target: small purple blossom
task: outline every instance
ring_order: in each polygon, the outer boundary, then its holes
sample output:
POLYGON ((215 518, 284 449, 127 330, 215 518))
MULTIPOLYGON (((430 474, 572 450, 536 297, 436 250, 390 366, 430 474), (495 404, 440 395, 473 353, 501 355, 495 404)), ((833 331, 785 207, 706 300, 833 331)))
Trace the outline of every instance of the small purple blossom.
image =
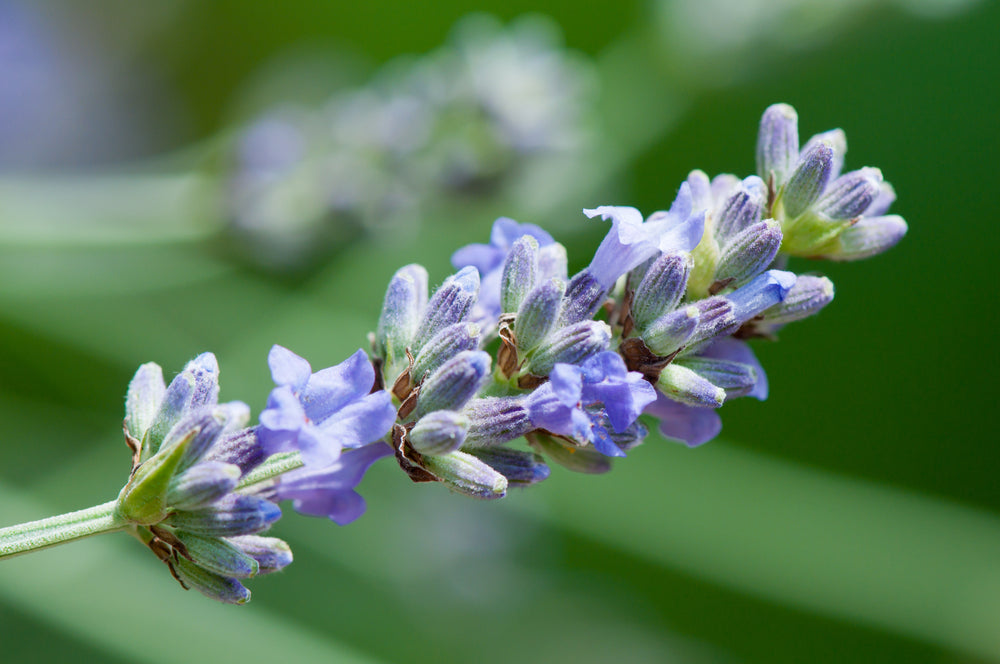
POLYGON ((704 231, 705 209, 694 210, 690 186, 685 182, 681 186, 678 194, 669 211, 653 213, 645 222, 636 208, 620 206, 603 206, 593 209, 585 209, 584 213, 591 218, 599 215, 612 222, 612 228, 599 246, 590 265, 587 269, 598 283, 608 290, 620 276, 661 252, 691 251, 699 244, 704 231))
POLYGON ((307 467, 287 473, 281 476, 269 497, 273 500, 293 500, 293 508, 302 514, 329 518, 339 525, 345 525, 355 520, 363 514, 366 508, 364 498, 354 490, 370 466, 379 459, 392 455, 392 448, 382 441, 348 450, 332 463, 323 467, 307 467))
POLYGON ((629 372, 619 354, 609 351, 594 356, 581 365, 557 364, 549 375, 550 380, 527 397, 527 407, 530 419, 535 427, 593 444, 598 451, 607 456, 624 456, 624 452, 612 442, 607 427, 608 423, 616 433, 624 433, 656 395, 654 388, 637 372, 629 372))
POLYGON ((259 437, 268 454, 299 450, 306 466, 324 467, 336 461, 342 448, 355 448, 377 440, 387 433, 395 420, 395 411, 389 394, 383 390, 371 392, 375 377, 373 368, 364 351, 360 350, 339 365, 313 373, 308 362, 284 347, 275 344, 269 354, 268 361, 276 386, 269 396, 266 409, 260 415, 259 437))

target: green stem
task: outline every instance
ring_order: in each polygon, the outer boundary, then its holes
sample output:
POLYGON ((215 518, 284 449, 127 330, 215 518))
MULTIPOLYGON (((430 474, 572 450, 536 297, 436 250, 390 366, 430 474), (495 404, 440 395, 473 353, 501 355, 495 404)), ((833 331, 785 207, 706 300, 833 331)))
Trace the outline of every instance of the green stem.
POLYGON ((117 501, 110 501, 101 505, 40 520, 16 525, 0 529, 0 560, 95 535, 123 530, 127 525, 115 510, 117 501))

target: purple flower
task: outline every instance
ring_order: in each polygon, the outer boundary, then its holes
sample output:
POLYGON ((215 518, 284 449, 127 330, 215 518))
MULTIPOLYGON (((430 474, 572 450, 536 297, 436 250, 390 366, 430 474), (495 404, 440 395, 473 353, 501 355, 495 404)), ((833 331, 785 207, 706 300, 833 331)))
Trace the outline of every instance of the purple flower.
POLYGON ((639 211, 633 207, 603 206, 593 209, 585 209, 584 213, 591 218, 599 215, 612 221, 612 228, 599 246, 587 271, 605 290, 610 289, 619 277, 660 252, 692 251, 700 241, 704 230, 705 210, 693 210, 692 193, 687 182, 681 185, 678 195, 668 212, 656 212, 644 222, 639 211))
POLYGON ((287 473, 281 476, 268 497, 274 500, 293 500, 293 508, 302 514, 329 518, 339 525, 346 525, 362 515, 366 507, 364 499, 354 490, 370 466, 376 461, 393 453, 392 448, 383 442, 377 442, 347 451, 332 463, 323 467, 307 467, 287 473))
POLYGON ((637 372, 628 372, 620 355, 607 351, 594 356, 582 365, 556 364, 549 376, 550 380, 526 398, 527 411, 534 427, 593 444, 598 451, 608 456, 624 456, 624 452, 613 442, 607 428, 608 423, 615 433, 623 433, 629 428, 647 405, 656 398, 655 389, 637 372))
POLYGON ((383 390, 372 393, 374 371, 366 354, 361 349, 339 365, 313 373, 308 362, 282 346, 276 345, 269 352, 268 362, 276 386, 269 396, 266 409, 260 415, 259 436, 267 454, 299 450, 306 466, 325 467, 337 460, 343 447, 356 448, 379 439, 390 430, 396 414, 389 394, 383 390))
MULTIPOLYGON (((523 236, 528 235, 536 239, 540 248, 556 244, 551 235, 538 226, 531 224, 521 224, 509 218, 501 217, 494 222, 491 233, 490 244, 471 244, 457 250, 452 257, 452 264, 457 269, 467 266, 474 266, 479 272, 481 277, 478 302, 471 319, 477 322, 496 318, 501 313, 500 294, 501 279, 504 265, 514 243, 523 236)), ((542 263, 542 273, 546 272, 542 263)), ((566 276, 556 274, 546 276, 566 276)))
POLYGON ((667 438, 680 441, 691 447, 696 447, 714 438, 722 429, 721 419, 715 409, 689 406, 670 399, 661 393, 657 393, 655 401, 647 405, 644 412, 660 420, 660 433, 667 438))

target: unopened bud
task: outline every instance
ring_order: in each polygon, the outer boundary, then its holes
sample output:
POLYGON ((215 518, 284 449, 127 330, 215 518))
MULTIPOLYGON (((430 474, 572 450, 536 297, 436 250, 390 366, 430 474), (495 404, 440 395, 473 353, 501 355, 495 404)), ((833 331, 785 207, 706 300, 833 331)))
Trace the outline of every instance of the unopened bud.
POLYGON ((525 352, 532 350, 542 343, 557 323, 565 289, 565 282, 555 277, 541 283, 530 292, 521 304, 514 323, 514 333, 519 349, 525 352))
POLYGON ((883 178, 880 169, 867 167, 847 173, 839 177, 831 183, 815 206, 816 211, 830 219, 839 220, 853 219, 862 215, 871 204, 880 191, 883 178))
POLYGON ((665 395, 674 400, 691 406, 710 407, 716 408, 721 406, 725 400, 726 394, 724 389, 713 384, 708 380, 692 370, 675 363, 671 363, 664 367, 657 381, 657 386, 665 395))
POLYGON ((730 282, 734 288, 766 269, 773 261, 779 250, 782 239, 781 225, 777 221, 768 219, 751 225, 733 237, 723 250, 716 271, 716 280, 730 282))
POLYGON ((415 353, 440 330, 464 320, 476 302, 480 283, 479 274, 475 267, 467 266, 453 275, 447 278, 430 299, 423 317, 411 344, 412 349, 415 353))
POLYGON ((480 337, 480 327, 474 323, 463 322, 444 328, 423 346, 414 363, 412 377, 415 383, 419 383, 426 375, 433 372, 448 360, 460 352, 474 350, 479 347, 480 337))
POLYGON ((549 335, 530 360, 529 368, 532 373, 542 376, 547 375, 557 363, 578 364, 602 351, 607 350, 611 339, 611 328, 602 321, 586 320, 559 329, 549 335))
POLYGON ((501 303, 502 311, 506 313, 516 312, 527 295, 533 288, 537 277, 539 248, 538 241, 530 235, 525 235, 514 242, 503 268, 501 279, 501 303))
POLYGON ((543 481, 549 477, 551 471, 538 454, 498 446, 494 447, 471 449, 470 453, 507 478, 508 486, 525 486, 543 481))
POLYGON ((443 456, 424 456, 422 466, 452 490, 471 497, 486 499, 495 499, 504 497, 508 484, 507 479, 500 473, 476 457, 462 452, 455 451, 443 456))
POLYGON ((151 362, 140 366, 130 383, 127 392, 125 426, 130 435, 140 444, 146 431, 150 428, 155 418, 166 390, 161 367, 151 362))
POLYGON ((244 604, 250 600, 251 594, 238 580, 209 571, 182 557, 178 557, 172 564, 174 570, 182 582, 188 587, 194 588, 209 598, 226 603, 235 604, 244 604))
POLYGON ((166 496, 166 503, 172 510, 194 510, 209 506, 233 490, 239 482, 242 473, 237 465, 215 461, 204 461, 195 465, 188 470, 174 477, 170 482, 166 496))
POLYGON ((833 147, 824 141, 818 141, 810 146, 804 153, 798 165, 785 186, 783 195, 784 209, 788 218, 793 219, 807 210, 819 197, 825 188, 831 175, 833 164, 833 147))
POLYGON ((207 509, 174 512, 164 522, 179 529, 201 535, 219 537, 256 533, 265 530, 281 517, 281 512, 279 507, 266 499, 251 495, 229 494, 207 509))
POLYGON ((675 311, 668 313, 656 320, 643 331, 641 338, 651 352, 659 356, 668 356, 683 347, 688 340, 692 338, 699 322, 700 312, 697 306, 691 305, 675 311))
POLYGON ((724 389, 728 398, 747 395, 752 391, 757 381, 757 374, 755 369, 750 365, 729 360, 701 357, 688 357, 677 360, 676 364, 693 371, 713 385, 724 389))
POLYGON ((676 307, 685 293, 689 276, 693 267, 693 260, 687 251, 669 254, 663 254, 650 265, 634 293, 631 308, 631 313, 636 329, 642 330, 655 320, 676 307))
POLYGON ((417 422, 406 438, 417 452, 428 455, 441 455, 450 453, 460 448, 465 440, 470 424, 469 418, 457 412, 446 410, 440 410, 429 413, 421 418, 417 422))
POLYGON ((488 353, 481 351, 462 351, 443 364, 423 382, 416 404, 416 413, 418 418, 427 413, 440 410, 460 410, 479 390, 490 376, 491 359, 488 353))
POLYGON ((798 158, 799 148, 797 114, 794 108, 786 104, 774 104, 766 109, 761 120, 756 151, 757 172, 766 182, 772 171, 778 186, 787 179, 798 158))
POLYGON ((209 571, 225 576, 240 578, 247 578, 257 575, 259 568, 257 561, 226 540, 216 537, 207 537, 179 530, 174 534, 184 547, 189 558, 199 566, 209 571))
POLYGON ((229 542, 238 547, 241 551, 258 562, 258 574, 265 574, 280 570, 292 562, 293 558, 289 545, 281 539, 256 535, 248 535, 227 538, 229 542))
POLYGON ((397 362, 405 357, 405 350, 412 342, 428 300, 428 277, 426 269, 415 263, 399 269, 392 278, 387 289, 376 333, 376 346, 382 358, 388 363, 397 362))
POLYGON ((826 258, 842 261, 860 260, 886 251, 897 244, 907 232, 908 228, 904 219, 896 214, 878 217, 863 218, 856 224, 840 234, 834 244, 834 248, 822 254, 826 258))
POLYGON ((809 275, 800 275, 782 302, 770 308, 762 315, 761 324, 768 326, 782 325, 809 317, 817 313, 824 307, 831 302, 834 297, 834 285, 829 278, 809 275))

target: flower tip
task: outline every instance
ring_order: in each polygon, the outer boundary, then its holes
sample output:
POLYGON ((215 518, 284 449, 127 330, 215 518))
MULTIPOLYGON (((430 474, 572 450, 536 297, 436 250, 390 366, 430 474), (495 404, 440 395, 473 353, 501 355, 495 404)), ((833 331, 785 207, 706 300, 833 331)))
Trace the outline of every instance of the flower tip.
POLYGON ((781 293, 781 297, 782 299, 795 284, 797 277, 794 273, 788 271, 776 270, 769 270, 767 273, 772 283, 778 285, 781 293))

